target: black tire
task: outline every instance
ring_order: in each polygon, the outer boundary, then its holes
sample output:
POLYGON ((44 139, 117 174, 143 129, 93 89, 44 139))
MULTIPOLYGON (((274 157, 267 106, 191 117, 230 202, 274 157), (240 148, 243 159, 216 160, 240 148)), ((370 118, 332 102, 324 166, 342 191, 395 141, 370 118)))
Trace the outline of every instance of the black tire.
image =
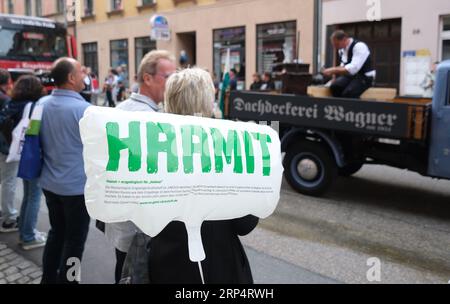
POLYGON ((364 164, 361 162, 353 162, 355 163, 351 163, 342 168, 340 168, 338 169, 339 175, 345 177, 349 177, 355 174, 359 171, 360 171, 364 164))
POLYGON ((284 175, 289 184, 298 192, 306 195, 315 196, 320 196, 326 192, 336 178, 338 172, 336 163, 334 158, 326 147, 320 143, 308 141, 302 141, 289 148, 286 154, 283 162, 285 170, 284 175), (305 171, 303 171, 303 175, 311 175, 307 177, 301 176, 300 171, 301 162, 306 163, 305 171))

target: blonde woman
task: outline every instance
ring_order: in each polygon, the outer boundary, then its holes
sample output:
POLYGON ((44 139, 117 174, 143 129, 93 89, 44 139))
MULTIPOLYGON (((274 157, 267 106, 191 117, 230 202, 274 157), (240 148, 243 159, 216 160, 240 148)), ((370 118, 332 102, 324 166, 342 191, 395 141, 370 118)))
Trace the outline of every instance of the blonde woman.
MULTIPOLYGON (((248 216, 240 219, 221 221, 208 221, 203 223, 201 231, 206 258, 202 263, 205 284, 252 284, 253 280, 249 263, 243 247, 238 236, 248 235, 258 224, 259 219, 253 216, 248 216)), ((150 283, 167 284, 201 284, 202 280, 197 263, 191 262, 189 258, 187 234, 184 222, 173 221, 157 236, 153 238, 150 243, 149 269, 150 283)), ((172 75, 166 83, 165 100, 165 110, 169 113, 183 115, 191 115, 207 117, 211 117, 213 112, 214 95, 215 91, 212 79, 208 72, 198 68, 189 68, 172 75)))

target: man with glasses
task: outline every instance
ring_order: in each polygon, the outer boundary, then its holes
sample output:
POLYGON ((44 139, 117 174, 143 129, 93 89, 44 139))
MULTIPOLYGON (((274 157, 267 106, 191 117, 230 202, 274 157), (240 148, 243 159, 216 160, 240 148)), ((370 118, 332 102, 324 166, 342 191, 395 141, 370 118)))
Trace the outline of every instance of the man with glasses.
MULTIPOLYGON (((139 85, 139 92, 131 95, 129 99, 120 104, 117 108, 128 111, 139 111, 160 112, 159 104, 164 101, 164 95, 166 79, 176 71, 175 58, 169 52, 161 50, 155 50, 147 54, 143 59, 140 65, 137 77, 137 81, 139 85)), ((106 236, 116 249, 116 265, 115 274, 116 284, 120 281, 124 262, 129 248, 138 230, 134 224, 130 222, 105 224, 105 232, 106 236)))
POLYGON ((168 77, 176 71, 175 59, 169 52, 161 50, 155 50, 147 54, 143 59, 140 65, 137 78, 139 85, 139 93, 133 93, 130 98, 119 105, 118 108, 129 111, 159 111, 159 107, 158 105, 164 101, 165 84, 168 77))

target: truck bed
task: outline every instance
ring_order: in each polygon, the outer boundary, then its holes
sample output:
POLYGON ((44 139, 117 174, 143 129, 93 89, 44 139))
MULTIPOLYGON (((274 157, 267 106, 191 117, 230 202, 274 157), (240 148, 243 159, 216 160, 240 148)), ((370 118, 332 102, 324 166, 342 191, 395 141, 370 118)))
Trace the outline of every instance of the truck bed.
POLYGON ((411 139, 422 141, 426 140, 428 135, 428 129, 430 125, 431 119, 431 109, 432 99, 424 98, 417 98, 399 97, 392 100, 388 100, 387 102, 391 102, 403 104, 408 104, 408 124, 409 128, 408 133, 408 138, 411 139))
POLYGON ((245 121, 278 121, 283 124, 289 124, 294 126, 335 130, 368 134, 384 137, 425 141, 427 137, 431 111, 431 99, 398 98, 382 101, 326 97, 322 98, 305 96, 281 94, 277 95, 243 91, 239 92, 233 91, 230 95, 228 108, 229 112, 229 118, 245 121))

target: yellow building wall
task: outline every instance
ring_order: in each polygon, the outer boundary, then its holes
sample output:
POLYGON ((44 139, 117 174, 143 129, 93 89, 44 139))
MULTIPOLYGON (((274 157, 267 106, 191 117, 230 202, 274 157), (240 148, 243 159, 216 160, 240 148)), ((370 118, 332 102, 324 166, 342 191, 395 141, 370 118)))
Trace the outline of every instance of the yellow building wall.
POLYGON ((108 16, 108 14, 110 7, 110 0, 98 0, 94 2, 94 9, 95 19, 83 20, 82 23, 105 22, 111 20, 139 16, 156 12, 160 12, 169 11, 176 9, 191 7, 196 5, 200 5, 199 6, 212 4, 216 2, 216 0, 197 0, 196 3, 194 1, 190 1, 182 2, 177 5, 175 5, 173 0, 157 0, 157 3, 154 7, 138 9, 139 4, 140 0, 123 0, 122 4, 123 6, 123 13, 114 15, 108 16))
POLYGON ((258 24, 292 21, 296 21, 297 29, 300 33, 300 43, 298 56, 303 62, 313 64, 313 50, 314 0, 238 0, 222 1, 198 0, 197 5, 193 2, 182 3, 176 6, 173 5, 173 0, 158 0, 157 7, 138 11, 137 6, 137 0, 125 0, 124 14, 107 18, 108 4, 106 0, 97 0, 94 13, 96 17, 84 20, 77 24, 79 59, 83 62, 82 43, 97 42, 100 80, 103 80, 110 66, 110 40, 128 39, 129 74, 131 79, 136 73, 135 54, 135 37, 149 37, 151 29, 149 18, 156 13, 162 14, 168 19, 171 33, 171 40, 167 42, 163 41, 157 41, 157 48, 168 50, 178 57, 181 49, 185 48, 184 41, 181 36, 187 33, 196 33, 196 64, 211 71, 213 70, 213 30, 241 26, 245 26, 246 86, 250 86, 252 79, 252 74, 257 70, 257 36, 256 29, 258 24))

